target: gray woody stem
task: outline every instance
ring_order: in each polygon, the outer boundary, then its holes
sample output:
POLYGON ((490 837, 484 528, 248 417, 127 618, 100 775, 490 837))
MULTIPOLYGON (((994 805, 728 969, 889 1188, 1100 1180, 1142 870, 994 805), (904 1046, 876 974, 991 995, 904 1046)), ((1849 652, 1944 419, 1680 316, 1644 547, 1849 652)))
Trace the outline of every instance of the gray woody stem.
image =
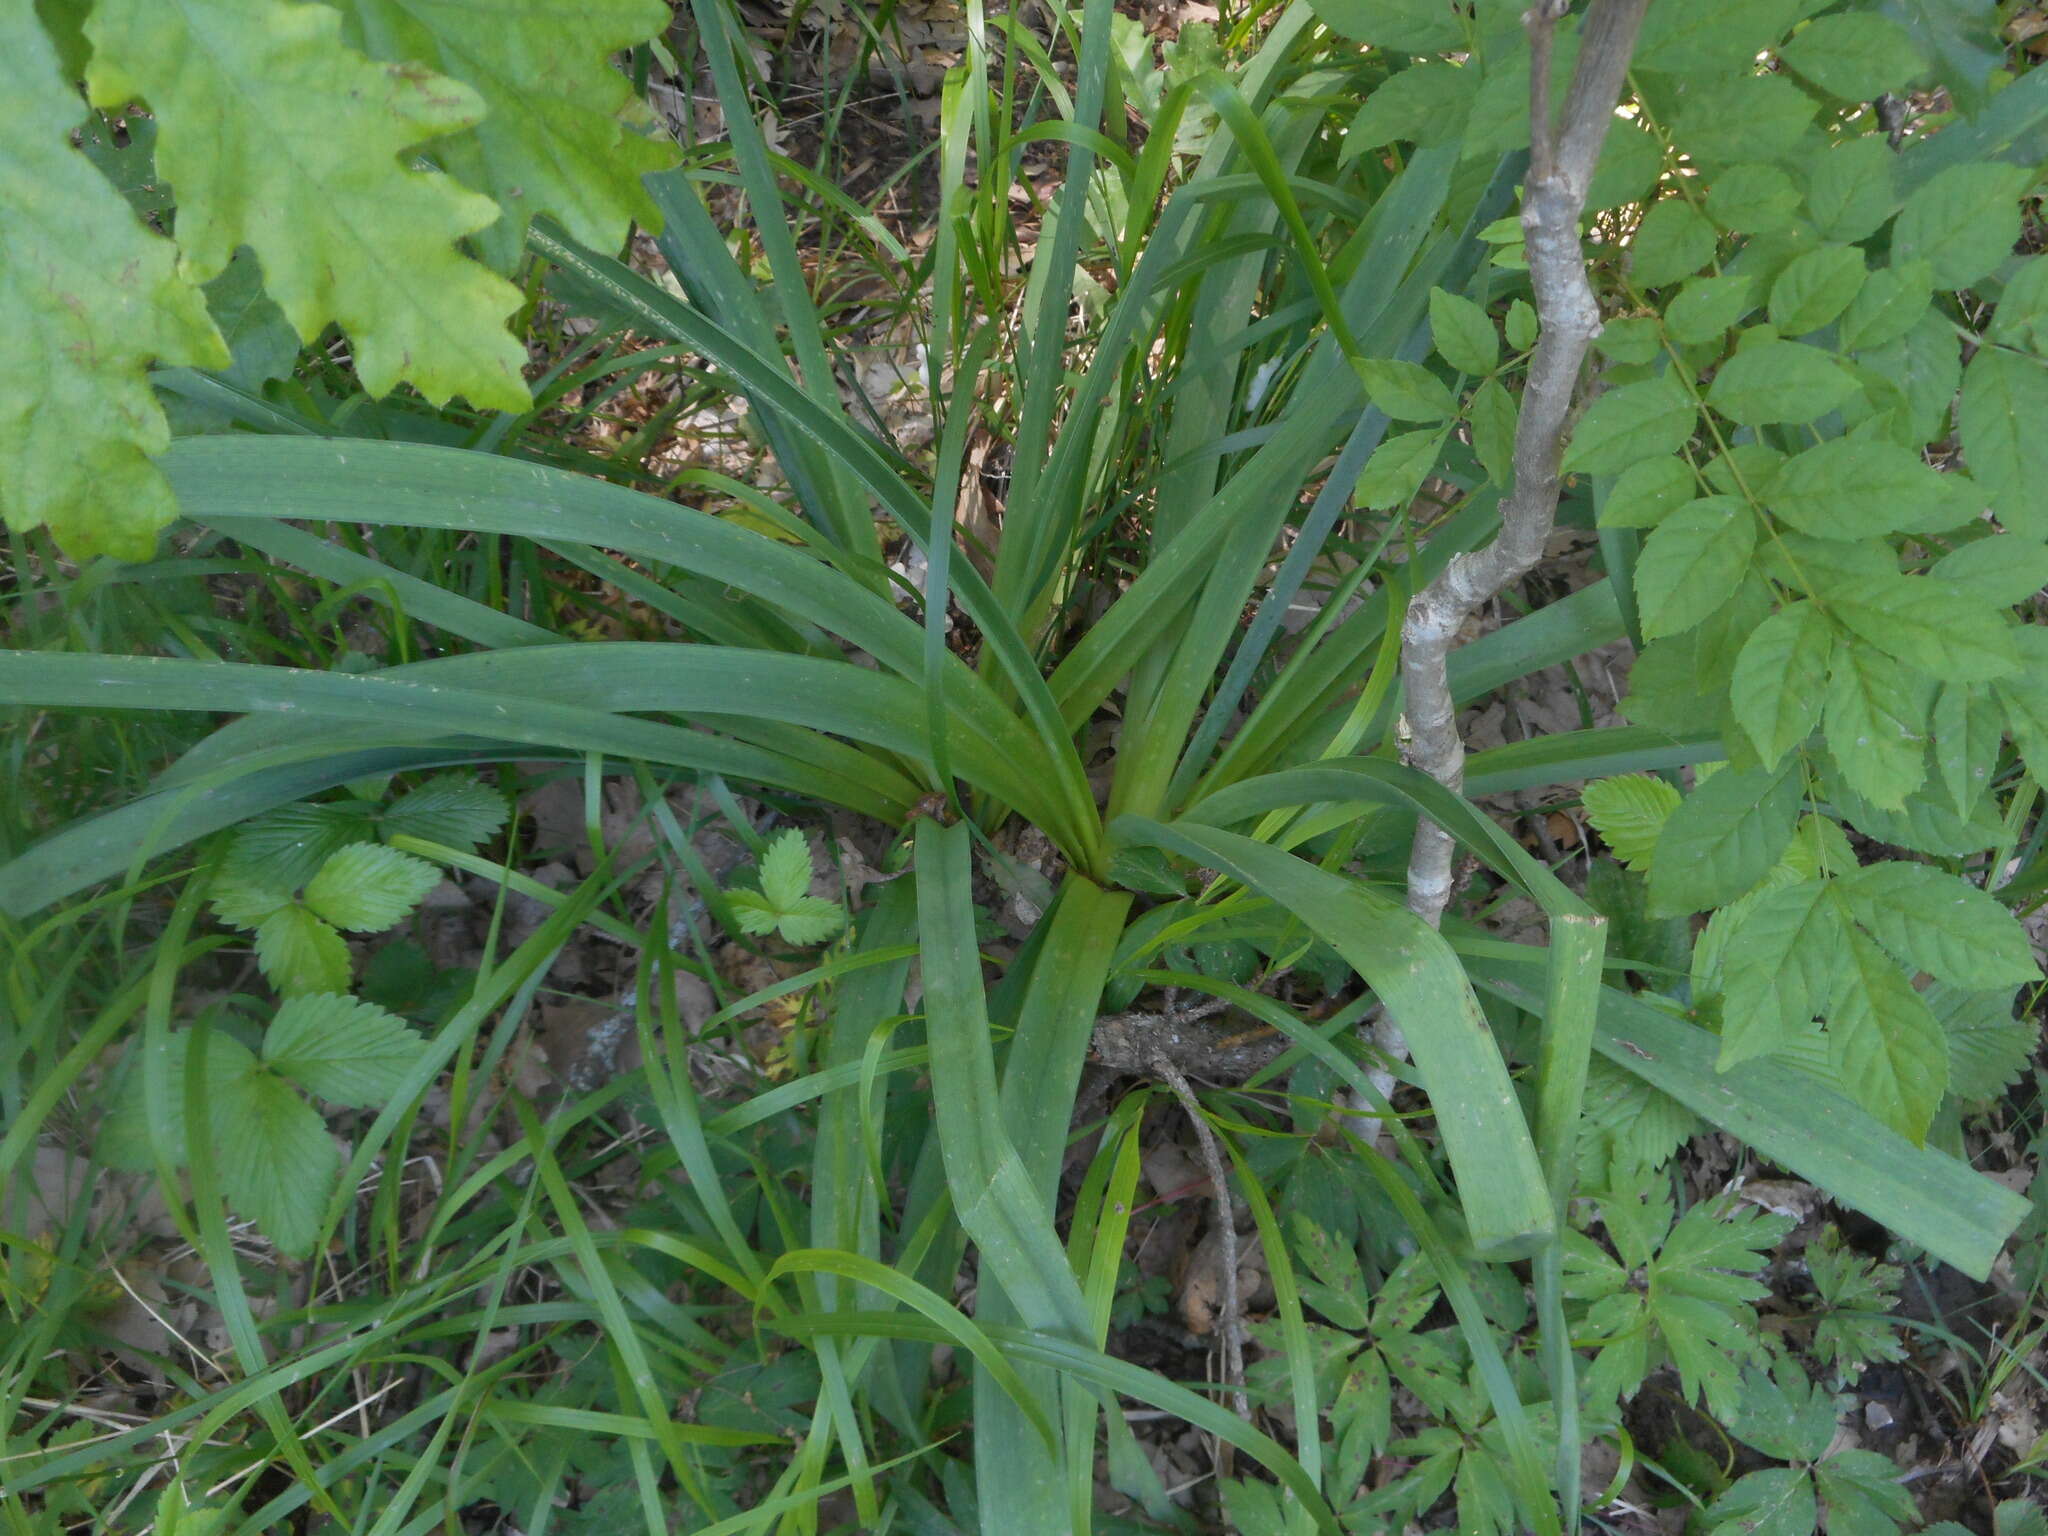
MULTIPOLYGON (((1592 0, 1561 125, 1554 129, 1549 87, 1554 30, 1570 0, 1537 0, 1523 18, 1531 40, 1532 147, 1521 216, 1540 331, 1521 404, 1513 455, 1514 485, 1501 504, 1501 531, 1484 549, 1456 556, 1410 605, 1404 622, 1402 662, 1409 763, 1455 791, 1462 787, 1465 751, 1448 682, 1448 657, 1461 627, 1477 609, 1538 564, 1555 521, 1564 437, 1583 363, 1601 324, 1598 306, 1586 275, 1577 224, 1649 0, 1592 0)), ((1434 926, 1452 895, 1453 841, 1426 819, 1417 828, 1408 875, 1408 907, 1434 926)))

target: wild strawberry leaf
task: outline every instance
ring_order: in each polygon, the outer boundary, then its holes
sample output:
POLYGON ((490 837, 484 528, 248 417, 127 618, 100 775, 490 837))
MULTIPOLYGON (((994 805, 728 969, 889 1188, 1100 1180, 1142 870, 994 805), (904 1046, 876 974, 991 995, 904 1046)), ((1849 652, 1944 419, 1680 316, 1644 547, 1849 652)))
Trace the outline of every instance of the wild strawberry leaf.
POLYGON ((395 1093, 424 1048, 422 1040, 399 1018, 374 1005, 344 994, 322 993, 293 998, 280 1008, 263 1036, 262 1057, 267 1065, 321 1098, 350 1107, 380 1107, 395 1093))
POLYGON ((339 929, 354 932, 380 932, 399 923, 440 880, 440 870, 424 860, 378 844, 365 842, 347 845, 330 856, 304 890, 306 906, 339 929))

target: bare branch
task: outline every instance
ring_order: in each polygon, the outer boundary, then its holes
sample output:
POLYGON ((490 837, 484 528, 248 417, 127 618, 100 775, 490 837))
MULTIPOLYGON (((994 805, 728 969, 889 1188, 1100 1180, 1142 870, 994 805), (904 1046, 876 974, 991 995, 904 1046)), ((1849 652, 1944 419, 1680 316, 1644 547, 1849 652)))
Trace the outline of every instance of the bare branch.
MULTIPOLYGON (((1465 752, 1448 683, 1447 662, 1460 628, 1475 611, 1539 562, 1555 521, 1565 434, 1586 355, 1601 326, 1598 306, 1587 276, 1577 225, 1649 0, 1593 0, 1561 122, 1552 117, 1549 83, 1553 36, 1569 0, 1536 0, 1524 18, 1532 46, 1531 101, 1532 150, 1521 215, 1540 330, 1522 399, 1513 455, 1513 485, 1501 503, 1501 531, 1485 548, 1456 557, 1411 603, 1404 623, 1402 664, 1409 762, 1452 790, 1462 788, 1465 752)), ((1452 893, 1453 843, 1441 829, 1426 820, 1418 828, 1409 867, 1408 906, 1432 925, 1438 923, 1452 893)), ((1379 1033, 1382 1047, 1405 1056, 1405 1044, 1394 1021, 1383 1019, 1379 1033)))

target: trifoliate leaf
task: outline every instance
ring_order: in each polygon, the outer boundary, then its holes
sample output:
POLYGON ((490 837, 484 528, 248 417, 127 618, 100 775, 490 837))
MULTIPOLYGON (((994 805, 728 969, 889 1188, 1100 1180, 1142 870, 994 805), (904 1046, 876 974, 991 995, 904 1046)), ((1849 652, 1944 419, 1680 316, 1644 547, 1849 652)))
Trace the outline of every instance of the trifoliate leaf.
POLYGON ((502 795, 473 779, 455 774, 433 779, 395 800, 380 815, 380 831, 387 840, 402 834, 468 851, 494 835, 507 819, 507 803, 502 795))
POLYGON ((1792 836, 1802 796, 1802 781, 1797 773, 1723 769, 1693 791, 1669 818, 1654 850, 1650 876, 1652 910, 1666 916, 1721 907, 1756 885, 1778 860, 1792 836))
POLYGON ((1823 721, 1829 753, 1850 788, 1880 810, 1899 810, 1906 796, 1924 780, 1926 771, 1926 727, 1930 705, 1929 688, 1892 658, 1860 645, 1839 645, 1835 648, 1823 721))
POLYGON ((1698 499, 1665 517, 1648 536, 1636 569, 1636 593, 1645 637, 1656 638, 1693 628, 1723 604, 1736 589, 1747 570, 1756 540, 1756 518, 1746 503, 1736 497, 1717 496, 1698 499))
POLYGON ((402 1020, 380 1008, 344 994, 326 993, 295 997, 280 1008, 263 1036, 263 1060, 272 1068, 323 1099, 352 1107, 380 1107, 396 1092, 424 1049, 424 1043, 402 1020))
POLYGON ((1812 1461, 1824 1455, 1835 1435, 1839 1406, 1832 1393, 1818 1391, 1795 1362, 1781 1360, 1774 1376, 1760 1370, 1746 1373, 1728 1428, 1745 1442, 1769 1456, 1787 1460, 1812 1461))
POLYGON ((1787 605, 1755 630, 1738 655, 1731 683, 1731 706, 1736 719, 1754 744, 1765 768, 1775 768, 1787 752, 1805 740, 1818 722, 1825 697, 1829 662, 1834 644, 1833 632, 1814 603, 1801 601, 1787 605))
POLYGON ((1629 868, 1640 872, 1650 868, 1656 842, 1669 818, 1682 801, 1678 790, 1665 780, 1644 774, 1630 774, 1589 782, 1582 793, 1587 816, 1617 858, 1629 868))
POLYGON ((231 358, 197 287, 177 270, 177 248, 148 229, 69 138, 87 112, 63 76, 34 6, 16 5, 0 23, 0 208, 0 323, 9 339, 0 352, 0 513, 17 532, 44 525, 75 561, 102 554, 140 561, 154 554, 157 532, 178 514, 170 488, 149 458, 169 445, 169 425, 146 376, 152 362, 224 368, 231 358))
POLYGON ((1860 241, 1878 229, 1891 214, 1895 205, 1894 178, 1896 157, 1879 135, 1859 135, 1812 159, 1807 172, 1807 208, 1823 238, 1844 242, 1860 241))
POLYGON ((1986 159, 1951 166, 1933 176, 1908 197, 1893 228, 1893 261, 1927 258, 1936 287, 1947 289, 1965 288, 1986 276, 2008 258, 2021 232, 2020 196, 2032 179, 2032 170, 1986 159))
POLYGON ((743 887, 736 887, 725 892, 727 903, 742 931, 754 935, 766 935, 775 931, 780 911, 768 902, 760 893, 743 887))
POLYGON ((336 927, 351 932, 380 932, 400 922, 442 878, 438 869, 426 861, 378 844, 357 842, 340 849, 328 859, 307 886, 304 899, 308 907, 336 927))
POLYGON ((1697 410, 1684 388, 1675 378, 1667 374, 1618 387, 1599 396, 1575 428, 1562 460, 1564 469, 1598 474, 1617 473, 1640 461, 1674 455, 1692 436, 1697 410))
POLYGON ((334 928, 306 907, 294 902, 266 918, 256 930, 255 949, 260 968, 278 991, 288 997, 305 993, 346 991, 351 975, 351 959, 345 942, 334 928))
POLYGON ((1700 270, 1712 259, 1718 246, 1719 234, 1707 218, 1682 198, 1672 197, 1655 203, 1644 216, 1629 246, 1629 266, 1635 282, 1642 288, 1661 287, 1700 270))
POLYGON ((1819 18, 1806 25, 1778 50, 1781 60, 1829 93, 1846 100, 1861 102, 1914 81, 1926 70, 1926 63, 1903 27, 1888 18, 1869 14, 1838 14, 1819 18))
POLYGON ((1773 479, 1767 499, 1771 511, 1801 531, 1818 538, 1849 540, 1946 528, 1956 524, 1955 503, 1943 476, 1924 463, 1917 453, 1892 443, 1838 438, 1818 444, 1788 461, 1773 479))
POLYGON ((1444 359, 1461 372, 1475 377, 1490 374, 1498 361, 1498 342, 1492 321, 1481 306, 1471 300, 1433 287, 1429 295, 1429 310, 1434 348, 1444 359))
POLYGON ((409 151, 477 124, 485 104, 470 88, 412 63, 376 64, 342 42, 339 11, 277 0, 193 0, 167 7, 140 0, 101 0, 85 25, 93 50, 87 82, 94 102, 108 107, 143 97, 158 121, 158 170, 176 188, 181 271, 200 280, 214 276, 245 243, 260 257, 267 288, 302 339, 311 341, 332 321, 348 331, 362 384, 379 397, 406 380, 437 404, 459 393, 478 406, 521 410, 530 400, 521 372, 526 354, 504 323, 521 302, 518 290, 459 253, 454 243, 487 227, 500 215, 497 205, 447 177, 412 169, 409 151))
POLYGON ((1815 1328, 1814 1351, 1837 1386, 1851 1381, 1870 1363, 1903 1359, 1905 1353, 1897 1322, 1888 1315, 1898 1302, 1897 1290, 1903 1271, 1896 1266, 1880 1264, 1846 1247, 1836 1227, 1827 1227, 1805 1253, 1821 1309, 1815 1328))
POLYGON ((1686 347, 1715 341, 1755 306, 1755 282, 1749 275, 1744 275, 1704 276, 1688 279, 1667 308, 1664 319, 1665 328, 1672 340, 1686 347))
POLYGON ((847 923, 847 914, 840 904, 822 898, 805 895, 778 914, 777 926, 783 938, 792 945, 802 947, 820 943, 840 931, 847 923))
POLYGON ((1435 463, 1446 436, 1444 429, 1424 429, 1390 436, 1373 451, 1359 477, 1354 493, 1354 503, 1361 508, 1384 509, 1405 508, 1435 463))
POLYGON ((1810 422, 1845 404, 1858 388, 1856 378, 1823 350, 1792 341, 1770 340, 1744 347, 1720 367, 1706 395, 1708 405, 1743 426, 1810 422))
POLYGON ((1843 964, 1838 968, 1835 991, 1826 1011, 1831 1059, 1847 1091, 1866 1109, 1919 1146, 1923 1140, 1949 1079, 1948 1045, 1941 1026, 1895 962, 1873 941, 1854 929, 1848 932, 1843 964))
POLYGON ((1799 336, 1814 332, 1836 319, 1855 297, 1865 281, 1866 269, 1861 251, 1852 246, 1828 245, 1804 253, 1790 261, 1772 285, 1768 310, 1770 319, 1783 335, 1799 336))
POLYGON ((2014 987, 2040 978, 2026 935, 2011 912, 1993 896, 1968 881, 1925 864, 1891 861, 1867 866, 1837 883, 1850 914, 1897 959, 1953 986, 1973 990, 2014 987))
POLYGON ((1596 1055, 1589 1063, 1583 1110, 1586 1123, 1581 1146, 1581 1166, 1588 1180, 1601 1183, 1613 1167, 1659 1168, 1700 1127, 1696 1116, 1684 1105, 1625 1070, 1596 1055))
POLYGON ((209 895, 210 904, 216 917, 229 926, 246 930, 255 930, 273 914, 292 903, 293 898, 289 889, 280 889, 261 880, 224 872, 214 883, 209 895))
POLYGON ((1456 402, 1443 382, 1421 365, 1396 359, 1360 359, 1356 366, 1373 405, 1395 420, 1425 422, 1443 421, 1456 413, 1456 402))
POLYGON ((253 1221, 285 1254, 302 1257, 310 1252, 339 1168, 339 1154, 319 1115, 284 1078, 257 1067, 238 1079, 219 1128, 219 1176, 231 1208, 253 1221))
POLYGON ((360 801, 293 804, 268 813, 236 830, 223 868, 226 876, 291 892, 303 887, 336 850, 370 836, 371 818, 360 801))
POLYGON ((786 829, 770 841, 760 861, 760 876, 762 892, 770 904, 780 910, 788 910, 809 892, 814 872, 808 845, 802 832, 793 827, 786 829))
POLYGON ((508 271, 522 249, 528 221, 534 214, 548 214, 584 246, 607 251, 622 245, 631 221, 658 229, 661 219, 640 178, 676 163, 674 148, 630 130, 625 120, 638 106, 627 76, 611 64, 612 55, 663 33, 671 12, 660 0, 585 0, 563 15, 460 0, 348 0, 343 9, 356 21, 351 42, 391 65, 423 64, 476 90, 485 110, 480 124, 432 144, 433 157, 461 182, 498 200, 505 216, 478 237, 490 261, 508 271))
POLYGON ((1824 882, 1808 881, 1759 894, 1722 943, 1723 1030, 1717 1069, 1724 1071, 1745 1059, 1774 1053, 1820 1012, 1830 998, 1845 939, 1839 912, 1824 882))
MULTIPOLYGON (((166 1145, 152 1149, 140 1056, 143 1048, 140 1040, 130 1045, 122 1063, 118 1086, 94 1141, 94 1153, 115 1168, 142 1171, 154 1167, 158 1149, 167 1161, 181 1166, 188 1156, 185 1086, 190 1054, 190 1030, 172 1031, 166 1042, 166 1073, 168 1092, 165 1104, 166 1145)), ((209 1106, 224 1104, 230 1085, 257 1066, 256 1057, 236 1039, 215 1029, 209 1038, 205 1064, 206 1078, 201 1100, 209 1106)))
POLYGON ((1946 1034, 1950 1067, 1950 1091, 1965 1102, 1995 1098, 2027 1068, 2040 1037, 2039 1026, 2030 1019, 2014 1015, 2015 994, 2011 987, 1972 992, 1935 982, 1922 994, 1946 1034))
POLYGON ((1827 1512, 1826 1527, 1831 1536, 1896 1536, 1904 1523, 1917 1523, 1920 1514, 1911 1492, 1901 1483, 1898 1466, 1888 1457, 1866 1450, 1845 1450, 1814 1465, 1812 1474, 1827 1512))

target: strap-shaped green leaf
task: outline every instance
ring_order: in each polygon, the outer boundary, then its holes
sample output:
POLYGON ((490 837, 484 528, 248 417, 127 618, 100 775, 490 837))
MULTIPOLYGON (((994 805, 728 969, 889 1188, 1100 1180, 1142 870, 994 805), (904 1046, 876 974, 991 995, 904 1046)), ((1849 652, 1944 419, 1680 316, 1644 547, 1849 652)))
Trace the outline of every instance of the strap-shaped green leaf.
MULTIPOLYGON (((1915 1145, 1845 1097, 1808 1077, 1759 1060, 1716 1072, 1717 1039, 1708 1032, 1612 988, 1602 990, 1595 1047, 1607 1060, 1653 1085, 1771 1159, 1973 1277, 1984 1278, 2008 1238, 2031 1208, 2025 1198, 1932 1148, 1915 1145)), ((1478 941, 1462 945, 1467 970, 1477 984, 1538 1016, 1544 1014, 1547 968, 1540 952, 1523 946, 1478 941)))

